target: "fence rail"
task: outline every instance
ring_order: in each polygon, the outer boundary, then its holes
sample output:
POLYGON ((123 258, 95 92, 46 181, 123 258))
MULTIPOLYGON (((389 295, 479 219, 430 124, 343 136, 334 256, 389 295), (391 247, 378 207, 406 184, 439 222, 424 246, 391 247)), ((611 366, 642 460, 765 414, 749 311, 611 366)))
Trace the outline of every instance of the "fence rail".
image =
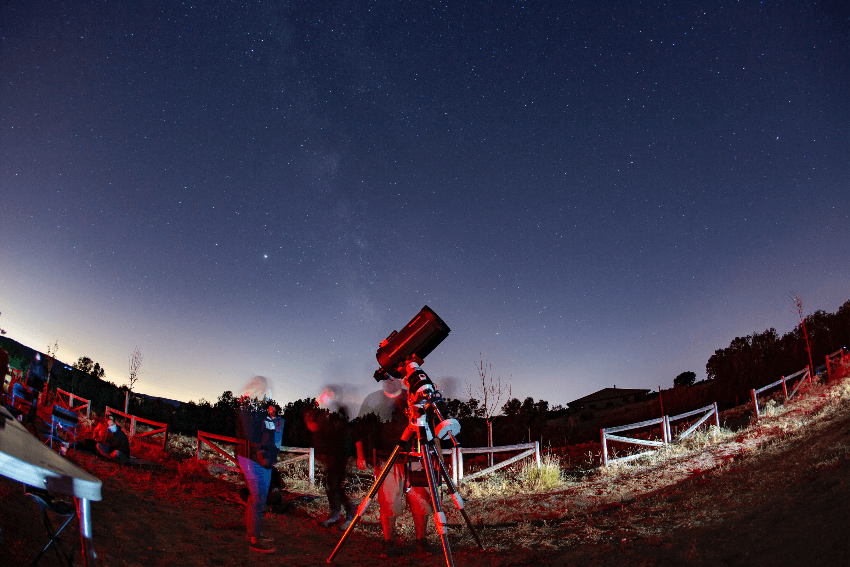
POLYGON ((10 382, 12 381, 10 380, 22 381, 23 377, 23 372, 20 370, 16 369, 12 367, 9 367, 10 382))
MULTIPOLYGON (((540 468, 541 462, 539 442, 525 444, 491 447, 464 448, 460 446, 444 449, 441 452, 445 463, 445 456, 450 456, 450 474, 453 482, 456 486, 465 480, 469 480, 483 476, 534 454, 537 467, 540 468), (490 454, 514 451, 525 451, 519 454, 485 469, 465 476, 463 472, 464 466, 463 454, 490 454)), ((386 461, 391 452, 373 450, 372 457, 372 462, 376 477, 379 473, 380 460, 386 461)))
POLYGON ((850 361, 850 355, 846 346, 842 348, 830 354, 825 356, 826 362, 828 380, 832 380, 832 372, 840 365, 846 362, 850 361))
POLYGON ((810 369, 807 367, 788 376, 782 377, 778 380, 761 388, 751 390, 751 396, 754 409, 754 415, 755 419, 760 419, 760 410, 758 402, 758 395, 763 392, 773 388, 781 384, 786 403, 792 399, 797 392, 804 380, 811 382, 810 369), (788 383, 799 377, 795 387, 789 396, 788 392, 788 383))
POLYGON ((307 461, 308 475, 308 479, 311 486, 315 481, 315 448, 283 447, 280 452, 293 453, 302 453, 301 455, 285 459, 277 464, 285 465, 305 460, 307 461))
MULTIPOLYGON (((221 447, 212 442, 211 440, 223 441, 235 444, 243 447, 243 453, 247 450, 246 446, 247 442, 245 439, 240 439, 204 432, 199 430, 197 434, 197 461, 208 463, 210 462, 201 458, 202 450, 202 444, 207 446, 215 452, 234 463, 234 467, 227 467, 230 469, 238 468, 238 462, 236 456, 229 454, 221 447)), ((238 450, 233 453, 239 454, 238 450)))
POLYGON ((166 448, 168 433, 168 427, 167 423, 161 423, 125 413, 125 412, 107 406, 105 409, 105 416, 112 414, 119 415, 125 418, 125 425, 128 418, 131 422, 130 429, 130 436, 139 438, 153 435, 163 433, 162 445, 162 449, 166 448), (137 426, 138 422, 155 427, 152 431, 137 432, 137 426))
POLYGON ((720 428, 719 413, 716 401, 714 403, 695 410, 667 418, 668 433, 668 439, 672 439, 669 428, 671 422, 677 421, 703 413, 706 413, 702 417, 685 431, 677 436, 676 440, 682 440, 688 437, 713 415, 715 418, 715 425, 720 428))
POLYGON ((675 441, 680 441, 688 437, 713 415, 715 419, 715 426, 720 427, 718 408, 716 402, 707 406, 674 416, 663 416, 659 418, 632 424, 600 429, 603 461, 604 467, 613 462, 625 462, 632 461, 654 452, 656 449, 616 458, 608 458, 607 441, 613 441, 651 447, 662 447, 674 441, 670 423, 689 418, 702 413, 704 415, 687 429, 676 437, 675 441), (611 434, 614 433, 653 426, 661 424, 662 440, 647 440, 611 434))
POLYGON ((67 407, 79 415, 84 409, 86 418, 89 418, 90 414, 91 403, 89 399, 85 399, 67 391, 57 388, 56 393, 57 398, 64 402, 64 401, 60 396, 65 394, 68 398, 67 407), (85 403, 75 408, 73 405, 76 400, 77 400, 85 403))
POLYGON ((669 435, 670 431, 667 415, 663 417, 632 424, 600 429, 603 461, 604 466, 608 466, 609 462, 627 462, 655 452, 655 450, 646 451, 639 453, 609 460, 608 453, 607 440, 615 441, 645 446, 656 447, 661 447, 667 445, 670 439, 669 435), (647 427, 661 424, 662 437, 662 441, 646 440, 610 434, 614 433, 647 427))
POLYGON ((537 467, 540 468, 541 464, 539 442, 505 446, 491 447, 469 448, 457 447, 450 450, 452 457, 452 474, 454 483, 459 484, 465 480, 471 480, 485 475, 507 466, 524 458, 534 455, 537 467), (485 469, 465 476, 463 472, 464 466, 463 454, 493 454, 499 452, 507 452, 520 450, 521 453, 485 469))
MULTIPOLYGON (((197 437, 197 460, 206 463, 211 462, 201 458, 202 450, 202 444, 207 446, 215 452, 233 462, 235 466, 227 466, 211 463, 235 472, 241 471, 238 465, 238 461, 237 457, 229 454, 221 447, 212 442, 212 440, 223 441, 243 447, 242 453, 247 453, 247 440, 225 436, 204 432, 199 430, 197 437)), ((315 448, 282 447, 281 453, 301 453, 300 455, 286 459, 275 464, 285 465, 305 460, 307 461, 308 477, 310 484, 315 484, 315 448)))

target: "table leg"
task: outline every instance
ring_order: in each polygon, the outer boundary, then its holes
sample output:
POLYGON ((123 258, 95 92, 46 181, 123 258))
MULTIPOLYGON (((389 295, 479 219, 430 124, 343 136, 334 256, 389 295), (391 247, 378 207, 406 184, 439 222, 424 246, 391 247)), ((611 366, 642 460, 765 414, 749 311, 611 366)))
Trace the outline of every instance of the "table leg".
POLYGON ((81 539, 81 545, 85 567, 94 567, 97 556, 93 546, 90 504, 89 499, 75 498, 77 508, 81 539))

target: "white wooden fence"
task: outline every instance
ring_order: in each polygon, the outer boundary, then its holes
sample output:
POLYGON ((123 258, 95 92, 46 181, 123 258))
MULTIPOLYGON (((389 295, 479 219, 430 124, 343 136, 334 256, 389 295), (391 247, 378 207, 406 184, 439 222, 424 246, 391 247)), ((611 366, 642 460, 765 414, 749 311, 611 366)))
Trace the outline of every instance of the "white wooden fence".
POLYGON ((715 425, 720 428, 719 416, 719 412, 716 401, 713 404, 688 412, 676 416, 668 417, 667 421, 668 433, 668 439, 672 439, 670 432, 670 423, 676 421, 697 415, 704 412, 705 414, 701 418, 682 433, 677 436, 676 440, 683 440, 689 436, 701 425, 713 415, 715 418, 715 425))
MULTIPOLYGON (((241 472, 236 455, 239 451, 240 446, 243 452, 247 451, 247 440, 225 436, 199 431, 197 437, 197 460, 211 465, 217 468, 224 469, 234 472, 241 472), (211 462, 202 458, 202 448, 207 448, 235 464, 231 466, 211 462), (212 441, 221 441, 236 445, 232 454, 212 441)), ((277 461, 274 466, 290 464, 304 460, 307 461, 308 480, 311 485, 315 483, 315 448, 304 448, 283 446, 280 453, 299 453, 298 456, 277 461)))
POLYGON ((826 358, 827 375, 829 380, 832 380, 832 372, 844 361, 849 357, 847 346, 842 348, 830 354, 826 355, 825 360, 826 358))
POLYGON ((802 383, 805 381, 811 382, 810 371, 808 367, 786 377, 782 377, 778 380, 761 388, 751 390, 751 397, 753 403, 755 418, 760 419, 760 410, 758 402, 758 394, 775 387, 781 384, 786 403, 792 399, 797 392, 802 383), (789 396, 788 392, 788 383, 799 377, 798 381, 789 396))
POLYGON ((307 448, 289 447, 283 446, 280 453, 300 453, 300 455, 283 460, 278 462, 277 465, 284 465, 306 460, 307 462, 308 475, 309 483, 312 485, 315 481, 315 451, 313 447, 307 448))
POLYGON ((608 466, 609 462, 625 462, 637 459, 645 455, 653 453, 655 449, 614 459, 608 459, 608 452, 607 441, 614 441, 652 447, 661 447, 669 443, 669 426, 667 422, 667 416, 638 423, 600 429, 603 458, 603 465, 608 466), (610 434, 651 426, 661 424, 662 437, 662 441, 646 440, 620 436, 610 434))
MULTIPOLYGON (((459 446, 442 450, 442 456, 450 456, 450 462, 449 473, 454 484, 458 485, 465 480, 470 480, 481 477, 528 457, 534 456, 537 468, 541 468, 541 460, 539 442, 523 444, 491 447, 466 448, 459 446), (464 454, 492 454, 514 451, 522 451, 521 453, 485 469, 468 475, 464 475, 464 454)), ((384 462, 390 453, 385 451, 380 452, 373 450, 372 462, 376 476, 379 474, 379 457, 384 462)))
POLYGON ((454 484, 459 484, 464 481, 484 476, 527 457, 534 455, 537 467, 541 468, 541 462, 539 442, 505 446, 472 448, 464 448, 459 446, 448 450, 452 456, 452 476, 454 484), (468 475, 464 475, 464 454, 490 454, 514 451, 522 451, 522 452, 506 460, 487 468, 468 475))
POLYGON ((72 393, 64 391, 64 390, 57 388, 56 393, 57 398, 64 402, 63 395, 68 397, 67 407, 79 415, 85 410, 86 419, 90 417, 90 412, 91 404, 90 400, 78 396, 72 393), (80 401, 82 404, 74 408, 74 401, 80 401))
POLYGON ((656 451, 657 449, 650 450, 617 458, 608 458, 607 441, 613 441, 657 448, 665 446, 673 441, 670 423, 684 419, 703 413, 704 415, 686 430, 677 436, 676 441, 680 441, 691 435, 697 428, 708 420, 713 415, 715 419, 715 425, 719 426, 719 412, 716 402, 702 408, 674 416, 666 416, 633 424, 600 429, 603 460, 603 466, 613 462, 626 462, 640 458, 656 451), (662 441, 640 439, 611 434, 630 430, 653 426, 654 425, 661 425, 662 441))
POLYGON ((104 413, 105 416, 114 415, 119 415, 123 417, 126 425, 126 420, 130 419, 130 425, 128 435, 132 437, 140 438, 163 433, 162 446, 163 451, 167 445, 168 433, 168 424, 154 421, 132 415, 116 409, 106 406, 104 413), (141 423, 154 427, 153 430, 141 432, 136 426, 141 423))

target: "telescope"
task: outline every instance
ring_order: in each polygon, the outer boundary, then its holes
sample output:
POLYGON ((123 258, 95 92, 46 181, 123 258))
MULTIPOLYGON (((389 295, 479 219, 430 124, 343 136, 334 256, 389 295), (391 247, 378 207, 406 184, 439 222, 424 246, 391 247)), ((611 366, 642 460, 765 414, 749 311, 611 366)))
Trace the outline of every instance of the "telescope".
POLYGON ((411 360, 421 364, 426 356, 432 352, 449 334, 450 328, 435 312, 426 305, 420 311, 400 332, 394 331, 381 343, 376 353, 376 357, 380 367, 374 374, 376 381, 386 380, 390 377, 401 378, 406 374, 405 367, 406 363, 411 360))
POLYGON ((459 446, 455 438, 461 429, 456 419, 443 419, 437 404, 443 398, 428 376, 420 367, 426 357, 448 336, 450 329, 442 319, 426 305, 400 332, 394 331, 379 345, 376 355, 380 368, 373 374, 377 381, 403 378, 407 390, 409 423, 396 445, 387 462, 358 508, 356 514, 326 562, 331 563, 347 538, 364 514, 401 453, 418 458, 426 477, 430 494, 436 532, 440 537, 447 567, 454 567, 448 539, 447 523, 440 496, 441 485, 445 485, 456 507, 460 511, 480 550, 484 547, 464 507, 464 502, 447 471, 434 436, 442 440, 450 439, 456 448, 459 446), (430 417, 439 422, 433 432, 429 421, 430 417))

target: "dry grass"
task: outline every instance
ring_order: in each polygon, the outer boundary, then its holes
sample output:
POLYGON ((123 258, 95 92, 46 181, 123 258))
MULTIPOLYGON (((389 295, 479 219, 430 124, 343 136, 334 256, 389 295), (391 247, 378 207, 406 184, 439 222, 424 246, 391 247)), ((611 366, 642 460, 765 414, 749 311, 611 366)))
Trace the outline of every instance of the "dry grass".
MULTIPOLYGON (((607 506, 619 506, 640 496, 664 491, 679 483, 706 473, 721 474, 726 466, 737 458, 775 450, 783 440, 808 435, 814 421, 850 410, 850 377, 827 384, 804 385, 797 397, 786 405, 772 401, 767 402, 761 418, 744 429, 736 432, 726 428, 704 425, 685 440, 665 446, 639 459, 586 470, 577 477, 569 470, 562 468, 547 476, 553 481, 537 483, 535 474, 522 473, 521 469, 533 466, 531 461, 516 469, 504 471, 461 485, 462 493, 479 521, 486 525, 516 525, 518 530, 530 518, 534 519, 534 534, 542 530, 541 522, 570 522, 591 510, 607 506)), ((825 468, 842 462, 843 455, 834 454, 820 464, 825 468)), ((584 463, 589 465, 599 457, 591 450, 584 463)), ((698 523, 704 520, 697 514, 693 521, 698 523)))
MULTIPOLYGON (((812 423, 825 416, 850 409, 850 377, 827 384, 804 385, 796 398, 785 405, 772 398, 765 402, 761 419, 738 431, 705 424, 686 439, 666 446, 639 459, 599 468, 599 452, 590 447, 582 459, 583 470, 576 472, 574 457, 571 462, 550 452, 542 456, 542 466, 539 470, 531 457, 478 479, 461 483, 459 490, 476 522, 487 526, 512 525, 510 540, 545 546, 546 522, 570 523, 593 509, 629 501, 648 492, 656 492, 703 473, 721 474, 727 463, 738 457, 771 450, 772 443, 786 438, 804 436, 812 423)), ((149 471, 135 472, 127 481, 154 492, 211 495, 243 484, 241 473, 225 469, 233 463, 209 450, 202 454, 213 466, 196 462, 197 439, 172 434, 161 462, 173 472, 173 480, 153 480, 149 471), (220 489, 211 485, 214 480, 228 481, 220 489)), ((327 506, 322 488, 323 468, 317 461, 315 485, 309 483, 306 460, 279 466, 289 491, 321 497, 300 506, 307 515, 320 519, 324 516, 327 506)), ((371 475, 356 470, 351 463, 348 478, 348 491, 353 501, 360 502, 371 486, 371 475)), ((444 491, 444 507, 453 525, 462 527, 462 520, 444 491)), ((377 503, 373 503, 363 520, 364 529, 377 529, 377 503)), ((842 455, 835 454, 824 460, 821 466, 830 467, 841 461, 842 455)), ((464 540, 468 537, 464 528, 455 526, 452 537, 464 540)), ((403 521, 399 528, 403 535, 413 527, 403 521)), ((582 538, 593 539, 593 534, 583 534, 582 538)))
POLYGON ((559 457, 553 454, 547 454, 541 457, 541 468, 537 467, 533 459, 529 458, 515 465, 498 470, 479 479, 462 484, 461 491, 465 498, 484 498, 514 494, 544 492, 560 488, 565 486, 566 477, 559 457))
MULTIPOLYGON (((628 501, 641 494, 662 489, 702 473, 713 471, 722 473, 723 467, 737 456, 756 454, 770 449, 770 441, 806 434, 807 426, 827 412, 846 411, 850 404, 850 378, 826 384, 805 385, 796 399, 785 405, 769 399, 760 420, 737 432, 727 428, 704 424, 684 440, 665 446, 637 460, 601 467, 599 451, 588 450, 581 464, 585 469, 577 472, 571 464, 551 452, 542 457, 542 467, 538 470, 532 457, 472 481, 463 482, 459 489, 470 510, 475 510, 476 521, 488 525, 513 524, 512 532, 521 540, 546 545, 541 539, 548 521, 564 521, 596 506, 628 501), (510 503, 522 501, 524 506, 515 506, 510 503)), ((360 501, 370 486, 362 484, 349 490, 353 500, 360 501)), ((444 495, 444 508, 455 521, 460 522, 453 503, 444 495)), ((466 539, 465 530, 459 529, 452 537, 466 539)), ((834 455, 832 460, 838 462, 840 456, 834 455)), ((822 466, 832 466, 827 461, 822 466)))

